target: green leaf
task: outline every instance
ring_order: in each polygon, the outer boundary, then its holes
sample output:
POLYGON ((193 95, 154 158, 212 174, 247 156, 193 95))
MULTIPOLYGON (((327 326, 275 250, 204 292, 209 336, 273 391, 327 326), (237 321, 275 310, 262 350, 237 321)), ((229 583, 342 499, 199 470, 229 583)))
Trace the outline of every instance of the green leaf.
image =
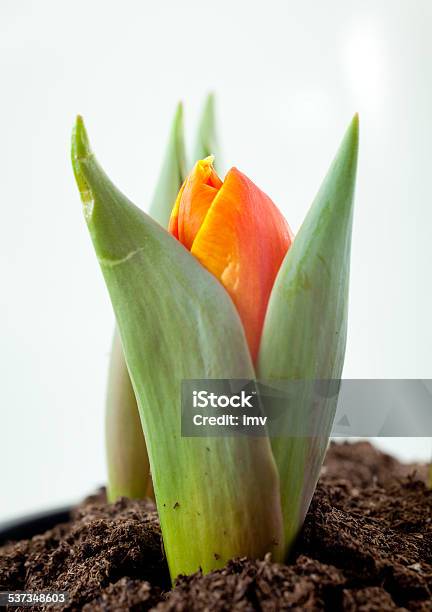
POLYGON ((222 165, 219 144, 217 136, 215 106, 215 96, 211 92, 206 98, 199 122, 197 133, 196 141, 193 153, 193 162, 203 159, 211 155, 215 155, 215 161, 214 163, 216 171, 221 172, 222 165))
POLYGON ((169 218, 179 190, 186 177, 187 171, 187 166, 184 139, 183 114, 183 105, 179 103, 174 117, 168 142, 164 161, 149 211, 150 216, 157 221, 164 227, 168 226, 169 218))
POLYGON ((202 267, 185 248, 157 223, 127 200, 108 179, 91 153, 83 123, 79 117, 74 131, 72 143, 72 159, 88 226, 115 312, 145 434, 165 548, 172 578, 202 568, 205 572, 224 565, 229 558, 239 555, 261 557, 268 551, 280 560, 283 538, 278 476, 268 439, 243 437, 184 438, 180 434, 180 393, 182 380, 194 378, 254 378, 254 372, 240 320, 231 300, 219 282, 202 267))
POLYGON ((320 190, 281 266, 270 299, 262 336, 258 365, 259 378, 266 381, 304 380, 310 383, 296 385, 297 401, 294 408, 286 410, 284 431, 316 431, 320 434, 311 438, 299 436, 272 438, 272 448, 279 471, 286 546, 290 547, 302 523, 316 485, 332 426, 338 396, 321 397, 317 406, 315 381, 341 378, 344 359, 346 339, 349 273, 354 191, 358 149, 358 120, 357 115, 352 122, 320 190))
POLYGON ((149 495, 150 479, 150 469, 146 446, 139 416, 138 407, 126 364, 119 334, 116 327, 113 341, 108 379, 105 422, 106 434, 106 448, 108 472, 108 481, 107 494, 108 500, 112 502, 121 497, 126 497, 132 499, 142 499, 149 495))
MULTIPOLYGON (((108 500, 113 501, 120 497, 136 498, 153 497, 146 446, 142 429, 139 419, 137 404, 125 361, 118 331, 115 330, 109 370, 106 406, 106 448, 108 471, 108 500)), ((184 146, 183 123, 183 107, 179 102, 174 116, 164 159, 158 183, 150 208, 151 215, 162 225, 167 226, 172 206, 185 177, 186 167, 186 158, 184 146)))

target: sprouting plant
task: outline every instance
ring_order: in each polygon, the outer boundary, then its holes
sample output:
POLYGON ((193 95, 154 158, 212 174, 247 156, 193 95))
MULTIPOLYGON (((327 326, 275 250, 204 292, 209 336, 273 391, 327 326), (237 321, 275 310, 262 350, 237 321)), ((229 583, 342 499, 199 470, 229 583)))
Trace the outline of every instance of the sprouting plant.
MULTIPOLYGON (((229 558, 240 555, 259 557, 270 551, 276 560, 284 559, 301 525, 318 477, 334 417, 337 395, 324 393, 317 408, 313 390, 315 380, 338 380, 341 376, 345 350, 353 199, 358 147, 358 118, 354 117, 334 161, 295 239, 282 215, 270 199, 235 167, 221 180, 214 169, 212 157, 197 162, 183 184, 174 203, 172 195, 163 196, 160 205, 172 210, 168 231, 135 206, 111 183, 92 154, 82 119, 78 117, 72 140, 72 160, 89 230, 110 295, 148 449, 140 448, 140 469, 147 451, 171 578, 203 568, 204 572, 224 565, 229 558), (312 382, 303 386, 293 408, 284 412, 284 432, 296 427, 299 421, 314 420, 313 429, 320 435, 292 437, 182 437, 180 431, 181 380, 189 379, 252 379, 256 377, 269 381, 300 380, 312 382)), ((176 167, 178 147, 168 158, 167 167, 176 167)), ((132 429, 139 429, 134 419, 132 429)))

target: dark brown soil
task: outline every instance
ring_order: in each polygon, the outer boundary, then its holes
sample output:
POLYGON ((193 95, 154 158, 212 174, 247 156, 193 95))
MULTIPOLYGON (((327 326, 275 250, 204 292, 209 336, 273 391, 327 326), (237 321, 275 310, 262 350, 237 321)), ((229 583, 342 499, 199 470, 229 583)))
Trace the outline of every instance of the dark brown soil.
POLYGON ((151 503, 122 500, 108 506, 100 496, 93 497, 74 510, 71 522, 28 540, 9 544, 0 549, 0 590, 66 590, 71 594, 68 606, 56 609, 104 612, 149 610, 184 612, 311 610, 381 612, 392 610, 432 611, 432 493, 424 484, 426 470, 402 465, 392 458, 377 451, 367 443, 332 445, 299 541, 288 565, 274 564, 269 557, 261 561, 238 559, 231 561, 225 568, 204 576, 199 572, 191 576, 178 578, 175 588, 170 591, 156 511, 151 503))

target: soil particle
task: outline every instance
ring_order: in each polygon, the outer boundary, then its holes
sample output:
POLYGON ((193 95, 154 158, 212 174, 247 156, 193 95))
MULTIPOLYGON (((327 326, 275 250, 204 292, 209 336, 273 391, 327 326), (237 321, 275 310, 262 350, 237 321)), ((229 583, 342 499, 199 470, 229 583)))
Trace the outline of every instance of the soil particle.
POLYGON ((203 576, 200 572, 178 578, 175 587, 170 591, 168 573, 163 551, 157 514, 152 502, 120 500, 114 504, 106 504, 102 493, 90 498, 73 510, 70 522, 30 539, 0 547, 0 590, 65 590, 70 592, 69 605, 52 610, 80 610, 102 612, 153 610, 160 612, 284 611, 289 610, 386 612, 392 610, 432 611, 432 492, 424 485, 425 467, 403 466, 394 459, 379 452, 367 443, 331 445, 303 530, 287 565, 274 563, 269 556, 262 560, 234 559, 222 569, 203 576))

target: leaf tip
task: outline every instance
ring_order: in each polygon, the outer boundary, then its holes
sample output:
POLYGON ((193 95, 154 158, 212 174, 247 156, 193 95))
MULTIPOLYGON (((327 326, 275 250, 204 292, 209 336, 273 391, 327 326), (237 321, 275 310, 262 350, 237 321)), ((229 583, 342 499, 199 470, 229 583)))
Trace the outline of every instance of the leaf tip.
POLYGON ((72 159, 74 163, 87 158, 91 156, 91 151, 88 137, 83 118, 81 115, 78 115, 73 129, 72 138, 72 159))
POLYGON ((334 161, 339 170, 343 175, 345 179, 350 178, 353 187, 355 180, 357 165, 359 145, 359 116, 357 112, 353 117, 346 131, 337 155, 334 161))
POLYGON ((181 147, 183 147, 184 129, 184 106, 182 101, 179 101, 177 105, 174 117, 173 126, 174 132, 176 136, 177 141, 179 142, 181 147))
POLYGON ((357 111, 353 117, 347 131, 346 137, 349 140, 354 151, 357 153, 358 146, 359 140, 359 115, 357 111))
POLYGON ((214 113, 215 107, 215 92, 211 91, 206 95, 204 107, 209 113, 214 113))
POLYGON ((92 154, 87 133, 82 116, 78 115, 72 132, 71 155, 73 168, 76 181, 84 207, 84 213, 87 221, 90 219, 93 206, 93 199, 91 191, 83 172, 82 162, 90 157, 92 154))
POLYGON ((184 106, 183 101, 180 100, 177 104, 175 114, 174 121, 178 126, 178 124, 183 122, 184 110, 184 106))
POLYGON ((359 114, 360 113, 356 112, 353 117, 352 121, 351 122, 350 129, 354 136, 357 142, 359 138, 359 114))

